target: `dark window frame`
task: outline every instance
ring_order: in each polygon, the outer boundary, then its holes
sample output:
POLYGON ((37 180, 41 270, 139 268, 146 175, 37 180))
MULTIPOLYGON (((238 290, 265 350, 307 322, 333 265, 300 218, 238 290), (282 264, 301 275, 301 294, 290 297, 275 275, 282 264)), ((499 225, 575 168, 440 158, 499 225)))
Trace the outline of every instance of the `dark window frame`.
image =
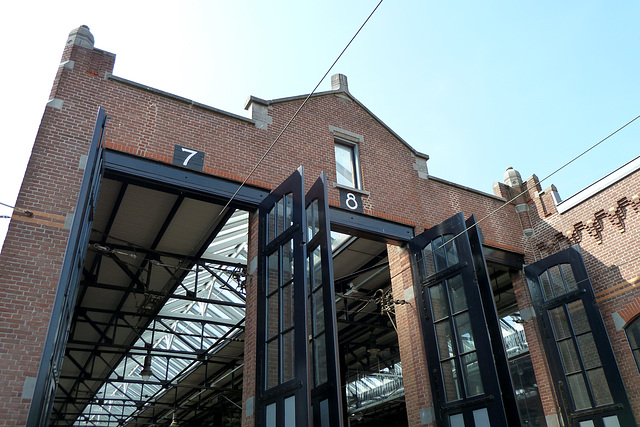
POLYGON ((632 354, 637 366, 637 367, 640 372, 640 315, 638 315, 626 325, 624 329, 629 343, 632 354), (630 332, 633 328, 634 332, 634 339, 632 339, 630 332))

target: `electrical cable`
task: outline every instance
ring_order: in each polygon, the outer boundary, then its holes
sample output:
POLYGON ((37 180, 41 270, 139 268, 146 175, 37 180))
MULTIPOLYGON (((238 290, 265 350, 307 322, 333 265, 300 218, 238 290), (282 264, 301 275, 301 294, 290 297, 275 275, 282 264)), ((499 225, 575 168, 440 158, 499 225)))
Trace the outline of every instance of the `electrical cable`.
MULTIPOLYGON (((640 118, 640 114, 593 145, 549 174, 539 181, 540 184, 578 159, 628 126, 640 118)), ((509 200, 502 205, 479 220, 474 224, 468 227, 444 243, 436 249, 440 249, 471 229, 492 216, 501 210, 506 206, 515 201, 515 200, 529 191, 529 189, 526 189, 509 200)))
POLYGON ((11 205, 0 202, 0 206, 1 205, 11 208, 11 209, 20 211, 29 217, 33 216, 33 214, 31 211, 19 208, 16 207, 11 205))
MULTIPOLYGON (((552 172, 539 181, 541 183, 543 182, 581 157, 625 128, 640 118, 640 114, 634 118, 618 128, 614 131, 591 146, 552 172)), ((468 227, 439 246, 436 250, 439 250, 459 237, 471 229, 492 216, 514 201, 519 197, 530 191, 526 189, 509 200, 479 220, 474 224, 468 227)), ((403 269, 392 276, 392 279, 410 269, 410 266, 403 269)))

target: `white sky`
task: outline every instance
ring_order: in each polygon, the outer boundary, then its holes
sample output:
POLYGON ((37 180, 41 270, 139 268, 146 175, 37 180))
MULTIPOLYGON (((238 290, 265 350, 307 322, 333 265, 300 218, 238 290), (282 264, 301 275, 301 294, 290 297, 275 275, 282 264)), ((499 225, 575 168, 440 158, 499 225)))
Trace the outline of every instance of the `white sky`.
MULTIPOLYGON (((417 150, 430 155, 429 170, 433 175, 490 193, 494 181, 501 181, 505 168, 513 165, 525 178, 535 173, 542 178, 640 113, 640 63, 637 50, 640 40, 640 3, 592 1, 522 1, 450 2, 386 0, 330 74, 347 74, 351 93, 417 150)), ((0 106, 0 203, 14 204, 68 33, 83 23, 91 27, 96 47, 116 54, 116 75, 237 114, 247 115, 242 106, 249 94, 268 99, 309 93, 372 9, 378 0, 277 1, 122 1, 69 3, 56 0, 15 2, 3 8, 0 24, 2 102, 0 106)), ((542 185, 556 184, 563 199, 639 155, 640 119, 542 185)), ((4 238, 9 220, 0 218, 0 243, 4 238)), ((11 215, 11 210, 0 206, 0 215, 11 215)), ((318 90, 330 90, 328 78, 318 90)))

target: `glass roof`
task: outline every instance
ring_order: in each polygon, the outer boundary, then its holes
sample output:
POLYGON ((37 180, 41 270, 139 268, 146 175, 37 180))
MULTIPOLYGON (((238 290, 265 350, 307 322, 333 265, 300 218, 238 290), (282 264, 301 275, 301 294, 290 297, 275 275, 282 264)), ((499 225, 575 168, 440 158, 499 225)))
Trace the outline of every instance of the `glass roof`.
POLYGON ((110 426, 123 425, 134 420, 137 413, 153 405, 156 400, 170 391, 196 369, 202 366, 207 357, 217 352, 243 332, 245 313, 244 285, 247 253, 248 212, 236 211, 218 234, 196 265, 191 270, 138 339, 131 350, 111 374, 74 425, 79 426, 110 426), (141 375, 146 362, 151 371, 150 379, 144 380, 141 375))

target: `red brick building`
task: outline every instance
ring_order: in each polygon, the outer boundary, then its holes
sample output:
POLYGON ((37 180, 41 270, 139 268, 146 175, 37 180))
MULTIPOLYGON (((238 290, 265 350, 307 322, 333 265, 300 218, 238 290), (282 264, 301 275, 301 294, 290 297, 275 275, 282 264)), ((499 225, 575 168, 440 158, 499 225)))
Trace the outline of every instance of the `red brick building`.
POLYGON ((427 155, 417 152, 349 92, 345 75, 333 75, 331 91, 273 100, 251 97, 247 102, 250 118, 238 116, 112 75, 115 55, 96 48, 88 27, 78 27, 69 36, 45 111, 0 259, 2 325, 0 329, 0 424, 40 426, 195 425, 510 426, 514 425, 633 426, 640 413, 640 308, 638 239, 640 231, 640 159, 636 159, 562 203, 553 185, 543 190, 535 176, 523 181, 512 168, 490 195, 428 175, 427 155))

